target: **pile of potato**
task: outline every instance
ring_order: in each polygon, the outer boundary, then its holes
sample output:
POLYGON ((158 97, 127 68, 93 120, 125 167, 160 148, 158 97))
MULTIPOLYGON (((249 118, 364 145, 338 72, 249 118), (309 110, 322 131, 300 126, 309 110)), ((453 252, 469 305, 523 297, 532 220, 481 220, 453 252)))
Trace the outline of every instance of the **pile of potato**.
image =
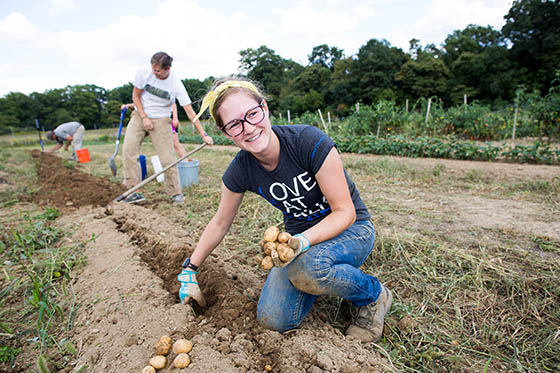
POLYGON ((167 364, 167 355, 172 351, 175 356, 173 362, 173 366, 176 368, 187 368, 191 361, 188 353, 192 350, 193 344, 189 340, 183 339, 179 339, 172 344, 172 339, 166 335, 161 337, 160 337, 155 345, 155 355, 149 361, 149 365, 143 368, 142 373, 155 373, 157 370, 165 368, 167 364))
POLYGON ((285 266, 295 255, 294 251, 288 244, 288 242, 292 236, 287 232, 280 232, 279 228, 275 226, 270 226, 264 233, 264 239, 259 242, 260 247, 265 255, 260 264, 261 268, 265 270, 269 270, 275 265, 281 267, 285 266))

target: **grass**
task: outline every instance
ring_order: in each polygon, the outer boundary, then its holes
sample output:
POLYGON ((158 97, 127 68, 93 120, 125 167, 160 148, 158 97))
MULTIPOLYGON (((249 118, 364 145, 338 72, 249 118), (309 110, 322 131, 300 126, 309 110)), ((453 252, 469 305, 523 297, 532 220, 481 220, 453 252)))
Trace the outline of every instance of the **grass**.
MULTIPOLYGON (((356 183, 367 206, 371 208, 378 233, 375 250, 363 267, 365 271, 377 276, 393 290, 394 304, 387 318, 387 333, 379 343, 388 353, 397 369, 404 372, 456 372, 460 371, 519 372, 551 372, 560 370, 559 346, 560 336, 560 243, 548 237, 530 236, 517 232, 494 228, 472 227, 462 235, 450 235, 440 228, 454 216, 446 218, 434 211, 405 207, 402 199, 412 199, 419 193, 432 193, 434 200, 457 193, 503 199, 529 200, 551 206, 546 214, 553 215, 560 205, 559 181, 497 179, 480 171, 453 173, 450 167, 439 164, 421 169, 410 163, 386 158, 344 156, 343 160, 348 172, 356 183), (400 224, 402 217, 414 217, 415 226, 400 224)), ((200 160, 199 183, 184 190, 187 203, 183 208, 159 203, 152 207, 173 219, 196 236, 200 233, 218 206, 220 194, 219 179, 236 151, 227 147, 202 150, 193 157, 200 160)), ((257 270, 253 257, 258 253, 256 232, 263 232, 269 225, 281 222, 282 214, 256 195, 247 194, 232 228, 215 253, 250 270, 257 270)), ((61 272, 61 263, 79 262, 80 258, 71 256, 72 248, 56 251, 54 247, 50 251, 63 259, 50 261, 41 256, 34 273, 41 284, 57 284, 73 272, 61 272), (39 268, 51 268, 49 272, 40 275, 39 268), (57 271, 63 275, 54 278, 57 271)), ((122 173, 121 153, 115 158, 119 173, 114 179, 107 162, 114 150, 114 144, 93 144, 89 147, 92 161, 78 166, 87 172, 119 182, 122 173)), ((10 282, 2 282, 2 291, 19 294, 25 311, 37 315, 37 308, 25 300, 33 295, 33 282, 26 272, 9 270, 10 282)), ((316 312, 324 314, 327 322, 342 330, 349 321, 349 304, 336 298, 324 298, 317 303, 316 312)), ((47 320, 57 320, 59 311, 46 307, 42 326, 47 329, 47 345, 68 354, 63 331, 56 333, 47 320)), ((11 162, 0 162, 0 170, 10 174, 23 171, 9 163, 25 161, 24 150, 18 148, 11 156, 0 150, 0 158, 11 162)), ((72 298, 65 298, 61 289, 47 305, 60 304, 67 321, 72 298)), ((154 182, 146 185, 144 193, 151 198, 164 198, 164 185, 154 182)), ((2 356, 16 353, 19 346, 3 345, 2 356)), ((147 142, 141 149, 147 156, 156 154, 147 142)), ((0 203, 8 203, 9 194, 0 194, 0 203)), ((17 323, 7 323, 14 334, 18 327, 17 323)), ((44 216, 28 221, 46 221, 44 216)), ((39 329, 34 328, 33 335, 40 336, 39 329)), ((18 188, 26 194, 23 182, 18 188)), ((42 255, 44 251, 40 249, 33 255, 42 255)), ((24 223, 24 217, 12 216, 24 223)), ((6 248, 2 254, 3 261, 8 252, 6 248)), ((187 145, 187 150, 192 150, 195 145, 187 145)))
POLYGON ((38 355, 56 350, 62 358, 54 365, 60 369, 70 360, 72 346, 67 338, 73 322, 73 317, 77 307, 72 287, 74 270, 85 261, 81 254, 84 243, 63 244, 64 233, 53 223, 60 214, 58 210, 49 208, 41 209, 31 204, 16 204, 18 198, 33 191, 28 185, 34 185, 33 164, 27 152, 14 152, 5 148, 0 150, 0 159, 7 161, 2 163, 1 170, 10 176, 8 181, 13 187, 0 192, 0 205, 3 209, 0 218, 0 223, 4 228, 0 234, 0 259, 3 265, 0 280, 0 363, 7 368, 12 368, 17 355, 21 353, 26 340, 34 344, 38 355))
POLYGON ((390 330, 385 343, 391 354, 394 363, 404 371, 454 371, 461 366, 471 371, 482 371, 481 364, 490 358, 492 370, 539 371, 554 371, 560 362, 558 354, 558 332, 560 328, 560 310, 557 305, 560 298, 560 286, 557 280, 560 273, 560 263, 529 254, 526 250, 502 248, 498 250, 481 247, 449 247, 441 243, 419 240, 402 240, 397 236, 384 238, 377 242, 375 254, 366 263, 366 267, 383 278, 396 293, 395 302, 388 323, 390 330), (405 316, 411 316, 418 326, 412 330, 403 329, 395 320, 400 320, 405 316))

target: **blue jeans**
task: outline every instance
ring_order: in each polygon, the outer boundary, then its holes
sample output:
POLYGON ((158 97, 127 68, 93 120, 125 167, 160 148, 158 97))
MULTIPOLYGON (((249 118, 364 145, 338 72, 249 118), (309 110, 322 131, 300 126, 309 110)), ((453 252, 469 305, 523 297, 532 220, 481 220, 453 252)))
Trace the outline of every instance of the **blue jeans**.
POLYGON ((379 281, 376 277, 366 274, 359 269, 373 249, 375 234, 373 224, 368 220, 354 222, 355 223, 339 235, 331 239, 312 246, 305 252, 297 257, 292 263, 283 268, 273 267, 270 271, 261 293, 257 308, 257 319, 263 327, 281 332, 295 328, 299 325, 310 310, 317 297, 322 295, 337 296, 352 302, 354 306, 359 307, 369 304, 377 299, 381 289, 379 281))

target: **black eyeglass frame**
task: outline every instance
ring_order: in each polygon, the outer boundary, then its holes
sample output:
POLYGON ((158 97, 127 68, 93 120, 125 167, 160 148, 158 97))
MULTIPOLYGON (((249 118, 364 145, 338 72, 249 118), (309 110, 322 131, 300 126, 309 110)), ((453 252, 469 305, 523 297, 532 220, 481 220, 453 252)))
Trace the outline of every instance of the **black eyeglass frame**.
POLYGON ((236 119, 231 121, 224 125, 220 126, 220 130, 226 134, 231 137, 236 137, 240 135, 244 132, 244 126, 245 122, 252 125, 256 125, 263 121, 265 117, 264 107, 263 106, 263 102, 261 101, 262 102, 258 105, 250 109, 245 113, 244 118, 240 120, 236 119), (262 118, 256 122, 254 123, 247 119, 247 115, 257 108, 260 108, 262 112, 262 118), (241 131, 236 135, 231 135, 226 129, 227 126, 238 122, 240 122, 241 126, 241 131))

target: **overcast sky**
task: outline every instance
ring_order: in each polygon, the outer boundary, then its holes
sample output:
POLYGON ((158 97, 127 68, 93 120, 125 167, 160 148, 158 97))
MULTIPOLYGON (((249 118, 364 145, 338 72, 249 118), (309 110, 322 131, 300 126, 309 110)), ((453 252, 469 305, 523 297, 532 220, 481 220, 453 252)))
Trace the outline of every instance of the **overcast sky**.
POLYGON ((291 59, 305 65, 313 46, 324 44, 342 49, 347 57, 354 54, 370 39, 386 39, 392 45, 408 51, 410 38, 419 39, 422 46, 432 42, 439 47, 451 32, 464 29, 468 24, 490 25, 499 31, 504 24, 504 16, 511 6, 512 0, 255 0, 242 1, 222 0, 205 1, 198 0, 3 0, 0 6, 0 98, 11 92, 31 93, 78 84, 93 84, 110 89, 132 82, 136 69, 149 65, 150 55, 162 49, 174 58, 172 69, 182 78, 204 79, 210 76, 218 77, 238 72, 240 50, 266 45, 282 57, 291 59))

